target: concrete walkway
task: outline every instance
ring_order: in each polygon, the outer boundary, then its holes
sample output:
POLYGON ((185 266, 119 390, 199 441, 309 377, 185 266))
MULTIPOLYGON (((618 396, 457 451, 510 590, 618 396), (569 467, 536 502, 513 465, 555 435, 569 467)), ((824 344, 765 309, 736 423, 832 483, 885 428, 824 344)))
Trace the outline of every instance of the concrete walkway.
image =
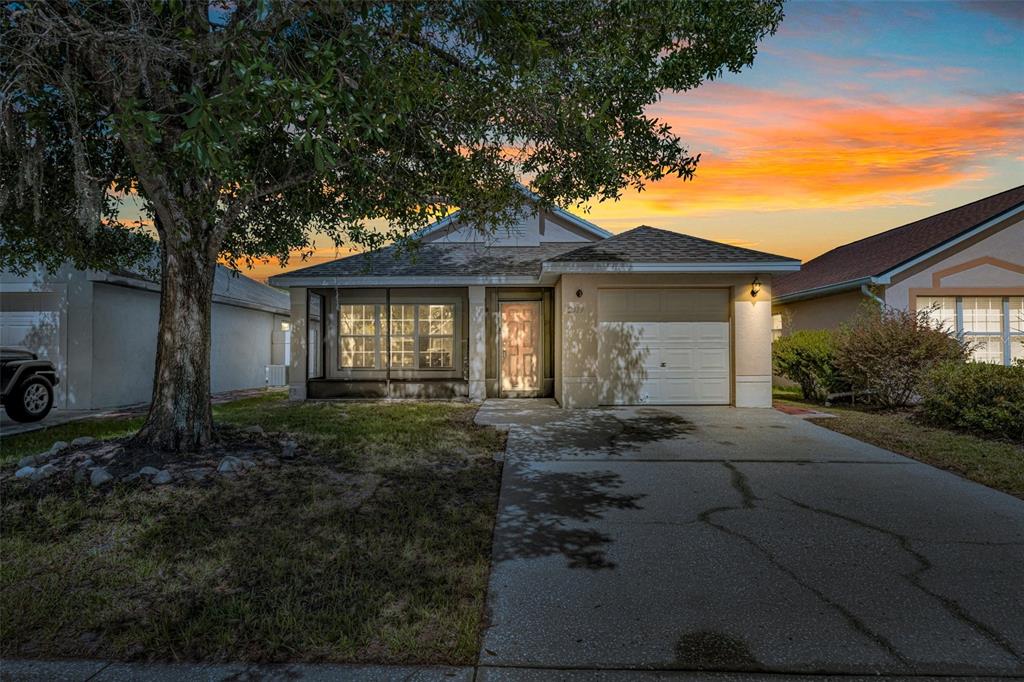
POLYGON ((502 486, 481 665, 504 667, 751 671, 789 674, 1024 675, 1024 502, 928 466, 775 411, 719 408, 565 410, 535 401, 491 401, 478 412, 479 422, 511 425, 502 486))

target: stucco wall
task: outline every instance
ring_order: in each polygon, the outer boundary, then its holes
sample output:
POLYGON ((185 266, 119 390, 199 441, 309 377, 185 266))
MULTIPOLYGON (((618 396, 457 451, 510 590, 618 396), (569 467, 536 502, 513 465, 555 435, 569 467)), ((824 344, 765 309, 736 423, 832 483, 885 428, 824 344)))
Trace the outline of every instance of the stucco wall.
POLYGON ((855 318, 862 308, 869 300, 858 289, 852 291, 774 306, 773 313, 782 315, 783 335, 799 330, 818 329, 836 329, 855 318))
MULTIPOLYGON (((112 407, 148 401, 151 397, 156 351, 156 343, 159 315, 159 293, 100 283, 95 283, 93 293, 92 322, 92 386, 90 408, 112 407)), ((271 363, 271 346, 275 314, 223 304, 214 304, 212 318, 211 382, 213 392, 265 386, 265 366, 271 363)))
POLYGON ((732 367, 733 383, 732 400, 735 405, 747 407, 769 407, 771 403, 771 298, 770 275, 758 275, 763 285, 756 299, 750 296, 750 284, 755 274, 733 275, 647 275, 618 273, 597 275, 563 275, 556 296, 556 319, 560 320, 560 332, 557 339, 556 361, 560 367, 560 381, 556 386, 556 397, 564 407, 590 407, 598 404, 600 392, 598 341, 598 291, 602 288, 655 287, 709 287, 730 289, 730 315, 732 327, 732 367))
POLYGON ((944 293, 935 289, 950 289, 949 295, 961 294, 994 295, 1001 293, 1007 295, 1022 295, 1024 291, 1024 268, 1024 220, 1018 220, 1001 229, 984 234, 967 246, 941 259, 930 261, 903 278, 896 280, 885 289, 885 300, 888 305, 902 309, 906 309, 915 295, 940 295, 944 293), (1002 263, 985 262, 992 258, 1002 263), (1005 264, 1015 266, 1019 269, 1008 268, 1005 264), (957 272, 942 274, 951 269, 957 272))

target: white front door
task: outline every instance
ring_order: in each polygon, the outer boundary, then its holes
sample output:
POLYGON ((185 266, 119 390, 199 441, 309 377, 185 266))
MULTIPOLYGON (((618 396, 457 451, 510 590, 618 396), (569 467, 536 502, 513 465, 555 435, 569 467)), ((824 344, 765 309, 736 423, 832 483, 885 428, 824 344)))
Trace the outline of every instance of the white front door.
POLYGON ((728 404, 730 400, 730 352, 727 289, 623 289, 601 291, 599 301, 599 348, 600 398, 602 404, 616 405, 639 404, 728 404))

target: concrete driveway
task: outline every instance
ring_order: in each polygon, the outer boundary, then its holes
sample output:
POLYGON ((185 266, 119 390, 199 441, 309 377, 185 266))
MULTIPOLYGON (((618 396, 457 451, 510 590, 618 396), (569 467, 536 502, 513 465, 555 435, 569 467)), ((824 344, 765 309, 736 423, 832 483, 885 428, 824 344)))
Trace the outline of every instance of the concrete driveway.
POLYGON ((709 670, 847 674, 1024 675, 1024 501, 775 411, 722 408, 632 408, 566 411, 539 401, 489 401, 478 414, 478 422, 511 425, 502 486, 481 665, 564 668, 709 670))

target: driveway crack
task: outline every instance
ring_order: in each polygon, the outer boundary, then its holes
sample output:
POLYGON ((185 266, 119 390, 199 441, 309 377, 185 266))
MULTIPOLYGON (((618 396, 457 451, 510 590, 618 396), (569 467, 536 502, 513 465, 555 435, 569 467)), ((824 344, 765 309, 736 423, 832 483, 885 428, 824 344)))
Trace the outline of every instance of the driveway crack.
POLYGON ((724 461, 723 466, 730 471, 731 485, 741 497, 741 506, 719 506, 705 510, 698 515, 698 519, 706 525, 720 532, 735 538, 749 545, 759 553, 774 567, 789 577, 797 584, 812 594, 823 603, 839 613, 848 625, 904 665, 908 665, 910 661, 887 638, 871 629, 855 614, 842 604, 834 600, 825 593, 803 579, 794 571, 783 563, 770 551, 754 539, 745 534, 713 521, 712 517, 723 512, 754 509, 761 498, 757 497, 749 483, 749 479, 732 462, 724 461))
POLYGON ((899 547, 917 562, 918 566, 912 571, 903 575, 913 586, 937 601, 955 618, 973 629, 992 643, 1018 660, 1024 660, 1009 641, 991 626, 970 615, 962 605, 953 598, 930 589, 922 581, 922 575, 932 567, 930 560, 918 550, 913 547, 911 539, 906 536, 886 528, 830 510, 811 506, 780 494, 781 498, 801 509, 841 520, 867 530, 882 534, 895 540, 899 547))

